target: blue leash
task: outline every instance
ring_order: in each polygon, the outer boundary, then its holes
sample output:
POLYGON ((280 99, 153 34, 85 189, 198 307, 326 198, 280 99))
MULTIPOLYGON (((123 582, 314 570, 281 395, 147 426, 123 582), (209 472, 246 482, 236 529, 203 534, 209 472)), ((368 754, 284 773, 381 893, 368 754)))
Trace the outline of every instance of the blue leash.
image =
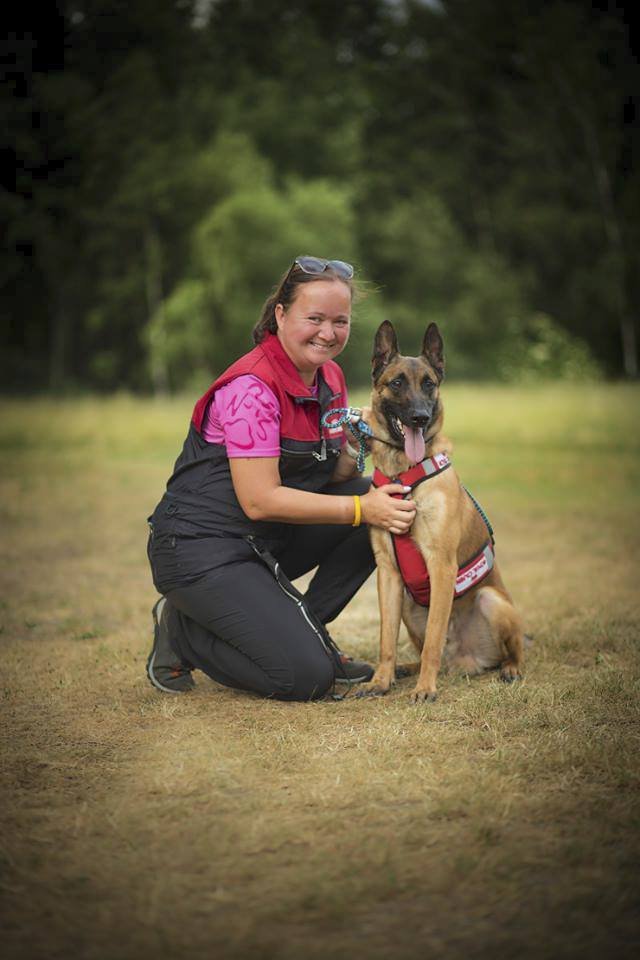
POLYGON ((359 472, 364 470, 367 447, 367 439, 373 436, 371 428, 361 417, 362 412, 359 408, 346 407, 342 408, 333 408, 329 410, 321 417, 321 426, 334 428, 346 425, 358 444, 359 448, 356 464, 359 472))
POLYGON ((482 518, 489 532, 493 544, 495 544, 495 538, 494 531, 490 522, 489 519, 479 503, 466 487, 462 486, 472 501, 476 509, 482 518))

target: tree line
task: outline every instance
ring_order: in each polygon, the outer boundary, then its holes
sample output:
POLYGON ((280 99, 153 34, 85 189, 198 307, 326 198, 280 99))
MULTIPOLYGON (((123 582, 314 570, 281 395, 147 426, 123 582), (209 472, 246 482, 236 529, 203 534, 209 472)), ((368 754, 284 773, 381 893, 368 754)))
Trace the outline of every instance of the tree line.
POLYGON ((442 325, 453 376, 475 378, 637 376, 637 322, 640 189, 631 158, 637 142, 638 67, 624 4, 600 0, 252 0, 69 0, 50 6, 7 36, 4 58, 3 112, 14 174, 1 194, 6 235, 2 254, 3 390, 90 389, 176 390, 203 382, 250 346, 250 332, 262 302, 296 253, 351 259, 361 277, 352 337, 343 365, 355 383, 367 380, 372 330, 384 316, 393 319, 409 352, 431 319, 442 325))

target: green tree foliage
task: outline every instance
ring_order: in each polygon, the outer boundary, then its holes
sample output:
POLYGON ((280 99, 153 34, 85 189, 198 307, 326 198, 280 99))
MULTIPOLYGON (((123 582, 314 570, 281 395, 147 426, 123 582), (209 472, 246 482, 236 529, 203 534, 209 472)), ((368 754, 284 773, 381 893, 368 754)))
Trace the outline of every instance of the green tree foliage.
POLYGON ((251 331, 263 304, 279 276, 299 252, 340 250, 344 256, 353 258, 353 218, 348 190, 323 180, 291 181, 279 188, 274 186, 267 166, 258 159, 249 142, 235 135, 221 139, 209 153, 211 175, 225 177, 227 192, 205 212, 192 231, 192 278, 180 282, 167 302, 152 316, 147 333, 152 367, 166 367, 168 384, 175 386, 185 381, 190 368, 198 371, 204 364, 212 373, 221 372, 234 358, 252 346, 251 331), (237 176, 243 169, 254 176, 237 176))
MULTIPOLYGON (((367 214, 374 196, 384 195, 392 207, 407 194, 407 184, 426 183, 441 199, 472 247, 498 253, 512 272, 520 278, 530 310, 545 312, 571 333, 588 341, 600 361, 610 370, 621 369, 635 376, 637 355, 634 278, 637 274, 639 196, 630 158, 636 105, 631 95, 637 76, 637 62, 630 51, 624 10, 565 0, 532 5, 524 0, 448 0, 442 3, 410 3, 398 24, 393 45, 374 66, 375 101, 382 106, 364 133, 375 171, 363 193, 362 209, 367 214)), ((375 241, 375 223, 368 226, 368 242, 375 241)))
POLYGON ((357 302, 352 343, 343 360, 352 381, 367 380, 372 329, 385 315, 396 321, 408 350, 431 319, 443 324, 453 376, 589 375, 598 366, 609 373, 636 375, 640 189, 630 161, 637 138, 637 63, 632 54, 625 6, 574 0, 341 0, 241 0, 153 2, 148 0, 65 0, 26 28, 8 32, 2 105, 17 173, 0 198, 7 227, 1 263, 3 328, 2 372, 4 388, 127 387, 164 391, 213 375, 247 346, 262 303, 295 254, 305 252, 352 259, 369 294, 357 302))

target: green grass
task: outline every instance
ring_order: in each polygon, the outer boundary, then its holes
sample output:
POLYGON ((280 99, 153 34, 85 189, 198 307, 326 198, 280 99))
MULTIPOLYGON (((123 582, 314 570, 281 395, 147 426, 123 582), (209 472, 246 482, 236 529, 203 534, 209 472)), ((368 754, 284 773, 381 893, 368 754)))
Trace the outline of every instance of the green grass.
MULTIPOLYGON (((640 541, 640 388, 620 385, 514 387, 450 385, 445 388, 446 426, 461 477, 487 511, 496 529, 501 568, 533 638, 523 682, 506 688, 492 674, 478 679, 443 676, 437 704, 417 707, 408 702, 412 680, 401 681, 385 699, 284 705, 229 691, 198 675, 194 695, 167 699, 150 688, 144 675, 154 597, 145 558, 146 524, 186 433, 193 398, 154 402, 129 398, 3 402, 0 411, 0 523, 3 533, 0 614, 3 797, 0 860, 4 956, 132 960, 153 954, 165 958, 397 958, 575 958, 637 955, 639 935, 637 881, 640 838, 638 545, 640 541)), ((344 648, 373 660, 377 650, 377 610, 373 578, 336 622, 334 634, 344 648)))

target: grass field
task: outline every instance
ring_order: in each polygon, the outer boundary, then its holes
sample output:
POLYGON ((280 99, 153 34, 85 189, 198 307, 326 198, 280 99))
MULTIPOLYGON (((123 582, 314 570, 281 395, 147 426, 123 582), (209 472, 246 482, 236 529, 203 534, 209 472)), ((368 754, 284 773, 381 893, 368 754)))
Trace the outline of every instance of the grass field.
MULTIPOLYGON (((637 957, 639 948, 640 758, 639 694, 640 388, 628 386, 472 387, 451 385, 445 390, 446 422, 460 475, 492 517, 503 574, 534 638, 523 682, 506 688, 493 674, 480 678, 442 677, 438 703, 417 707, 408 703, 412 680, 401 681, 386 699, 286 705, 232 692, 197 674, 194 694, 171 698, 153 691, 144 674, 154 593, 145 561, 146 519, 159 497, 188 424, 191 401, 92 400, 3 402, 0 407, 0 516, 3 550, 0 621, 2 718, 1 946, 3 957, 126 960, 141 958, 415 958, 556 958, 637 957)), ((374 659, 377 651, 377 606, 372 579, 335 624, 334 636, 346 650, 374 659)))

